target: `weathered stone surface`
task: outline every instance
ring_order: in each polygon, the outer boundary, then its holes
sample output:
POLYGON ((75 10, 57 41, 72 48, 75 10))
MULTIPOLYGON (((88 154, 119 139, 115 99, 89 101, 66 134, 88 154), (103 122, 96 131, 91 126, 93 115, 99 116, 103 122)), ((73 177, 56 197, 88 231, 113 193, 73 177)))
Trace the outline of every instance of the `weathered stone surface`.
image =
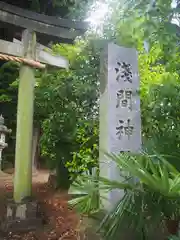
POLYGON ((34 201, 24 201, 21 203, 14 203, 13 201, 9 201, 7 204, 6 208, 6 212, 4 216, 3 215, 1 219, 0 230, 3 232, 24 232, 34 230, 42 225, 42 219, 40 218, 40 214, 39 210, 38 203, 34 201))
MULTIPOLYGON (((140 108, 139 85, 138 62, 137 60, 138 56, 135 49, 125 48, 112 43, 109 43, 104 49, 102 53, 101 60, 100 83, 100 132, 99 147, 100 151, 99 155, 100 167, 100 176, 108 178, 111 180, 123 180, 115 162, 111 161, 104 153, 110 153, 119 154, 122 152, 139 152, 141 149, 141 125, 140 108)), ((111 209, 124 194, 123 190, 115 190, 107 192, 100 191, 103 199, 104 209, 111 209)))

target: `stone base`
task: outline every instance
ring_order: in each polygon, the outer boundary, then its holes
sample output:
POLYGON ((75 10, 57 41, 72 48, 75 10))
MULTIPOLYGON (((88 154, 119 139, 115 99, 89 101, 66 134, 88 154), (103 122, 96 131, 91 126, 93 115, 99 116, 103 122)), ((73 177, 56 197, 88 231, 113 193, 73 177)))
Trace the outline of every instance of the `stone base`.
POLYGON ((38 228, 42 226, 42 220, 40 217, 40 213, 38 203, 34 201, 24 201, 20 203, 14 203, 13 201, 9 201, 7 204, 5 213, 1 220, 0 227, 1 231, 5 233, 10 232, 23 232, 36 230, 38 228))

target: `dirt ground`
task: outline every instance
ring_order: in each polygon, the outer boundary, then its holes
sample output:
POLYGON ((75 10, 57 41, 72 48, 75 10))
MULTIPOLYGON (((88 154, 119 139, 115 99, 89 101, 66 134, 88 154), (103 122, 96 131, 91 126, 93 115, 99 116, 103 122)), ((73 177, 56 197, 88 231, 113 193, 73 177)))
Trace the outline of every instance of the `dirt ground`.
MULTIPOLYGON (((79 220, 76 213, 72 210, 68 208, 68 204, 67 203, 68 197, 67 193, 55 192, 52 188, 48 186, 47 182, 49 174, 47 171, 38 171, 33 176, 33 194, 40 203, 45 220, 46 218, 46 223, 43 227, 34 232, 29 232, 25 234, 17 234, 9 233, 9 235, 5 237, 0 239, 9 239, 14 240, 18 239, 29 240, 74 240, 81 240, 82 238, 80 235, 80 227, 79 220)), ((4 206, 3 205, 9 195, 12 195, 13 189, 13 174, 8 174, 0 173, 0 197, 1 201, 0 208, 0 213, 1 215, 1 210, 4 206)))

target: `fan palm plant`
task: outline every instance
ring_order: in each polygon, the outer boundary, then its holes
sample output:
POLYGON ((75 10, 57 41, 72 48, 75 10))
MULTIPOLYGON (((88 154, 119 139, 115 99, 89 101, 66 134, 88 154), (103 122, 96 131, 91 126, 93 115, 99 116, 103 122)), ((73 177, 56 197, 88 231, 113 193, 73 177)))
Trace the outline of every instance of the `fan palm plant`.
POLYGON ((179 198, 180 194, 180 174, 164 157, 157 154, 151 155, 144 153, 140 154, 134 155, 124 154, 119 155, 111 154, 106 154, 111 160, 115 162, 119 170, 120 176, 122 171, 126 176, 130 176, 128 179, 116 181, 101 177, 98 180, 92 176, 81 176, 74 185, 79 189, 86 192, 87 194, 81 198, 77 198, 69 202, 77 207, 81 206, 80 211, 87 214, 97 211, 101 208, 93 199, 95 192, 97 196, 98 191, 107 191, 123 189, 124 191, 124 195, 113 208, 112 210, 108 212, 101 222, 102 235, 104 239, 113 240, 119 239, 125 228, 131 229, 137 233, 139 239, 148 239, 150 232, 156 228, 159 224, 163 224, 167 220, 176 220, 179 216, 179 210, 180 202, 179 198), (85 184, 88 180, 89 185, 85 184))

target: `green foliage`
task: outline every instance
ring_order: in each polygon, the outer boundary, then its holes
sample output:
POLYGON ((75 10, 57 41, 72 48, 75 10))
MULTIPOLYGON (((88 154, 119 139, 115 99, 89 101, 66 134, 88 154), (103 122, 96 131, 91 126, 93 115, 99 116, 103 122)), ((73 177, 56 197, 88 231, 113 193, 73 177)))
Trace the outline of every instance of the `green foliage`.
MULTIPOLYGON (((41 72, 36 71, 35 107, 34 124, 41 127, 41 154, 46 161, 49 167, 57 170, 58 176, 58 181, 60 186, 67 185, 80 173, 85 170, 91 170, 92 167, 97 165, 98 153, 98 109, 97 105, 99 68, 99 51, 94 52, 93 48, 89 42, 78 40, 75 46, 67 45, 58 45, 53 46, 54 52, 66 56, 70 61, 70 71, 62 69, 58 70, 49 68, 48 71, 41 72), (67 179, 68 184, 65 183, 67 179)), ((18 65, 8 64, 1 67, 1 111, 7 120, 7 126, 12 128, 13 132, 13 148, 15 144, 16 113, 17 103, 18 72, 19 68, 18 65), (13 122, 13 126, 8 122, 13 122)), ((11 147, 10 151, 14 160, 14 151, 11 147)))
POLYGON ((169 161, 175 165, 178 170, 180 169, 179 159, 180 153, 180 148, 179 141, 180 143, 179 132, 180 128, 179 121, 179 103, 180 97, 179 93, 180 87, 179 82, 173 76, 168 76, 166 80, 165 78, 160 85, 152 85, 150 89, 149 88, 149 93, 146 99, 146 108, 144 107, 143 123, 144 129, 144 134, 146 141, 147 147, 152 148, 152 147, 162 154, 169 156, 169 161), (170 157, 172 154, 175 157, 170 157))
POLYGON ((30 3, 26 4, 25 3, 26 8, 30 9, 36 12, 43 13, 48 15, 52 15, 57 16, 57 15, 61 17, 70 16, 76 18, 82 18, 85 14, 86 13, 88 8, 93 1, 94 0, 44 0, 31 0, 30 3))
POLYGON ((84 172, 91 171, 92 169, 93 168, 98 166, 98 159, 99 155, 98 146, 98 135, 99 137, 98 130, 98 125, 95 121, 89 122, 85 121, 87 122, 83 123, 78 127, 77 131, 76 142, 77 140, 77 145, 79 145, 79 151, 73 152, 73 157, 72 161, 67 161, 66 166, 71 174, 72 178, 73 178, 84 172))
MULTIPOLYGON (((141 50, 139 57, 139 62, 141 85, 141 96, 142 130, 144 144, 149 150, 153 148, 160 153, 167 156, 167 158, 171 163, 175 165, 178 170, 180 169, 179 160, 179 103, 179 72, 174 70, 178 68, 178 61, 172 65, 171 56, 169 60, 168 66, 162 62, 162 50, 159 44, 155 44, 148 53, 141 50)), ((178 59, 178 56, 175 57, 178 59)))
POLYGON ((15 143, 14 139, 16 134, 16 119, 17 99, 17 91, 18 93, 17 87, 16 80, 18 76, 18 72, 19 68, 18 64, 11 62, 7 62, 9 63, 4 63, 0 68, 0 114, 2 114, 5 119, 5 123, 8 128, 12 129, 12 133, 8 136, 7 137, 8 144, 8 148, 4 149, 6 154, 3 154, 3 166, 5 162, 9 163, 13 163, 14 161, 14 157, 15 143))
POLYGON ((74 200, 69 203, 74 204, 79 209, 80 204, 80 210, 84 213, 86 209, 95 211, 89 206, 85 205, 91 203, 93 207, 92 197, 92 188, 94 192, 95 185, 97 190, 101 191, 102 196, 104 196, 103 192, 106 193, 113 190, 125 190, 124 197, 119 199, 116 205, 112 206, 112 210, 105 216, 101 223, 101 229, 104 239, 113 240, 119 239, 125 230, 133 230, 137 235, 137 239, 144 239, 156 229, 158 225, 162 225, 165 219, 176 219, 179 215, 180 176, 180 172, 162 156, 157 154, 151 156, 145 153, 140 155, 132 155, 122 154, 118 156, 113 154, 106 154, 113 162, 115 162, 119 171, 119 176, 121 176, 123 171, 124 176, 128 176, 128 179, 118 180, 111 180, 104 177, 99 177, 99 181, 97 185, 97 179, 92 176, 80 176, 81 180, 77 180, 74 185, 77 189, 87 193, 86 198, 77 198, 75 202, 74 200), (85 183, 87 182, 91 185, 89 186, 85 183))
POLYGON ((125 17, 132 19, 132 13, 134 16, 134 12, 138 13, 136 17, 136 21, 141 18, 144 21, 141 21, 141 29, 143 29, 144 34, 144 38, 149 42, 150 46, 153 46, 155 42, 159 42, 163 50, 170 55, 174 54, 174 50, 176 51, 179 46, 179 37, 180 37, 179 33, 180 27, 178 26, 179 16, 179 3, 175 4, 175 0, 173 6, 172 3, 174 1, 168 0, 144 1, 138 0, 132 1, 128 0, 126 6, 125 17))
MULTIPOLYGON (((98 115, 97 104, 98 88, 97 90, 98 76, 99 76, 98 71, 99 62, 98 53, 94 53, 92 48, 87 42, 79 41, 76 46, 60 45, 54 45, 54 51, 56 52, 68 56, 72 68, 68 71, 62 70, 55 71, 55 70, 49 71, 40 76, 37 84, 36 93, 36 119, 41 119, 42 123, 42 128, 41 145, 42 155, 45 157, 50 168, 56 168, 58 173, 58 167, 64 169, 63 165, 68 168, 67 177, 69 179, 73 179, 84 170, 89 170, 97 164, 98 152, 98 148, 97 144, 98 140, 98 123, 97 119, 98 115), (68 172, 70 172, 70 177, 68 172)), ((66 177, 61 173, 60 177, 64 182, 63 177, 66 177)))
POLYGON ((98 171, 96 171, 93 176, 93 178, 90 177, 90 175, 83 175, 83 177, 78 177, 74 183, 73 184, 73 188, 79 192, 83 194, 82 195, 69 201, 69 204, 77 209, 80 213, 88 215, 91 215, 97 212, 97 208, 98 210, 100 205, 99 188, 99 183, 98 179, 99 176, 98 171))

